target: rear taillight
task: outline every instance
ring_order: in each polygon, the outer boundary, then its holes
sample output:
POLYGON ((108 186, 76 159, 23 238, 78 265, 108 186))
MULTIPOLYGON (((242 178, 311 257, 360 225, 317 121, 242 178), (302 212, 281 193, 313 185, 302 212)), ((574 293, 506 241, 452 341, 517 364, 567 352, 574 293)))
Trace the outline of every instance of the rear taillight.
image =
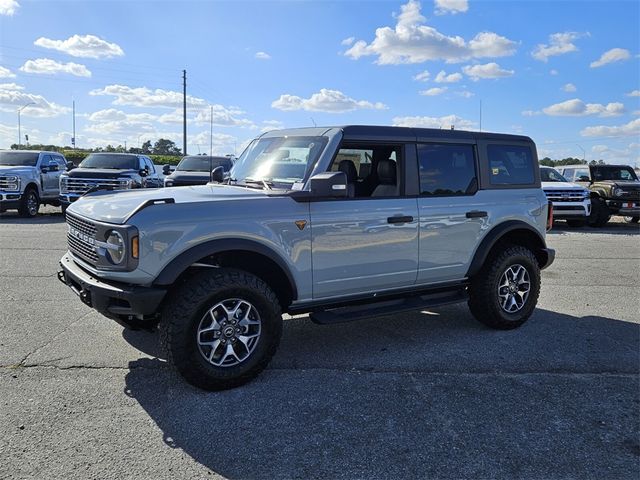
POLYGON ((548 213, 546 229, 548 232, 553 226, 553 206, 552 202, 548 202, 548 213))

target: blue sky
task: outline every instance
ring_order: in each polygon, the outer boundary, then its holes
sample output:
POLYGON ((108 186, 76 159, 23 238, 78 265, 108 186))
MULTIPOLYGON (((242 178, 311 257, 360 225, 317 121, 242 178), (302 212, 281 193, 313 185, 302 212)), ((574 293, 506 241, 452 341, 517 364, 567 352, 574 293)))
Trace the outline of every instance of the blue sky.
POLYGON ((0 149, 17 142, 17 109, 33 101, 21 112, 22 130, 31 143, 70 144, 72 99, 76 101, 76 134, 78 147, 140 143, 165 137, 182 146, 181 103, 181 71, 186 68, 189 99, 188 153, 209 152, 210 109, 213 105, 213 153, 238 153, 246 142, 268 128, 368 123, 479 130, 482 100, 482 130, 527 134, 537 141, 540 157, 561 158, 571 156, 634 164, 640 163, 640 1, 483 1, 477 0, 296 2, 250 1, 48 1, 0 0, 0 149))

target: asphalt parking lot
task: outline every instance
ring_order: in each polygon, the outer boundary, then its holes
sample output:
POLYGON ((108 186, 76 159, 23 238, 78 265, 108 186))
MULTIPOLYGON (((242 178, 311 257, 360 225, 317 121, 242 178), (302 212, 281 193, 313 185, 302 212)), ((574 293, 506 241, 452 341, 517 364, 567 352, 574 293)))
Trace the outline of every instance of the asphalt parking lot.
POLYGON ((547 241, 557 252, 556 262, 545 272, 538 310, 523 328, 509 332, 494 332, 477 323, 463 305, 332 326, 318 326, 303 318, 287 319, 280 349, 270 366, 257 380, 239 389, 218 393, 199 392, 171 374, 157 354, 155 334, 127 331, 81 304, 56 278, 57 261, 66 249, 64 217, 49 207, 35 220, 20 219, 10 212, 0 216, 0 478, 226 478, 237 479, 312 478, 640 478, 640 229, 619 222, 602 229, 554 229, 547 241))

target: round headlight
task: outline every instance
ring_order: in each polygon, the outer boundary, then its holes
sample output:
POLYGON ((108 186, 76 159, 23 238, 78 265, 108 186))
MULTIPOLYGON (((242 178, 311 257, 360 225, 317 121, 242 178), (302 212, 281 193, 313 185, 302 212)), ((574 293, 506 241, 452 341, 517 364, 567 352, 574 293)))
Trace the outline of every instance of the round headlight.
POLYGON ((107 245, 107 251, 109 259, 115 264, 121 264, 125 257, 125 244, 123 236, 118 232, 114 230, 110 230, 108 234, 106 241, 107 245))
POLYGON ((619 196, 623 195, 624 191, 620 188, 617 187, 613 189, 613 193, 615 196, 619 196))

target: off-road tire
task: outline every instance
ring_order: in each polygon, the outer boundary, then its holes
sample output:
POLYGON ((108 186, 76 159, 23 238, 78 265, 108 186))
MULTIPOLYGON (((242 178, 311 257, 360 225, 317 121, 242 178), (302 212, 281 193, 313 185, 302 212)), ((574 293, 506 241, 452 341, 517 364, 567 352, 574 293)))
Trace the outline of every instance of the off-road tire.
POLYGON ((592 204, 591 213, 588 220, 590 226, 598 228, 603 227, 610 221, 611 213, 604 200, 597 198, 592 198, 591 201, 592 204))
POLYGON ((566 222, 569 227, 576 228, 584 227, 587 223, 586 219, 567 219, 566 222))
POLYGON ((480 270, 472 279, 468 290, 469 296, 468 305, 475 318, 485 325, 495 329, 508 330, 517 328, 526 322, 533 312, 536 306, 540 290, 540 269, 534 254, 526 247, 507 244, 496 248, 489 256, 480 270), (522 308, 517 312, 509 313, 502 309, 497 292, 500 279, 507 269, 513 265, 521 265, 526 269, 530 280, 530 288, 528 296, 522 308))
POLYGON ((229 389, 242 385, 254 378, 266 367, 276 351, 282 334, 282 319, 281 308, 275 294, 265 282, 257 277, 241 270, 221 268, 203 270, 189 279, 178 288, 164 304, 159 327, 161 343, 167 356, 168 363, 190 384, 201 389, 212 391, 229 389), (234 366, 217 367, 208 362, 200 352, 197 342, 197 329, 205 313, 217 303, 230 298, 238 298, 250 302, 258 311, 261 321, 261 333, 254 350, 243 362, 234 366))
POLYGON ((625 215, 624 220, 626 223, 632 223, 636 224, 640 221, 640 217, 636 216, 626 216, 625 215))
POLYGON ((22 197, 18 208, 18 212, 21 217, 30 218, 37 216, 39 209, 40 205, 40 201, 37 190, 32 187, 28 187, 25 191, 22 197), (29 205, 30 201, 35 201, 35 210, 31 209, 29 205))

